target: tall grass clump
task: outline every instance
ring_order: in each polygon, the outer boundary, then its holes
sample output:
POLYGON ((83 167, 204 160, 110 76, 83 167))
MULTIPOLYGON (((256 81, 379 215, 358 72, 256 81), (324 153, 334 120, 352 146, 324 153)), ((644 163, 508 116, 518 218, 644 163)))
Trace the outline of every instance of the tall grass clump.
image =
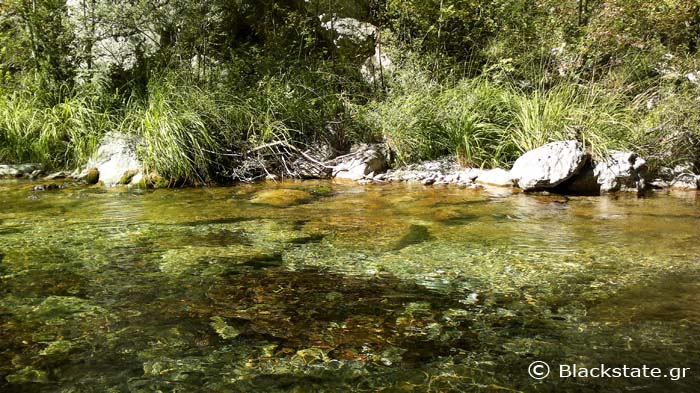
POLYGON ((96 99, 77 90, 69 90, 67 94, 57 99, 49 99, 29 86, 25 86, 10 93, 3 93, 0 102, 0 162, 20 163, 25 162, 38 162, 49 168, 58 168, 75 167, 85 163, 96 148, 103 130, 109 128, 112 120, 111 116, 101 108, 96 99))
POLYGON ((330 64, 319 64, 317 69, 296 69, 262 77, 248 91, 238 93, 246 102, 253 119, 248 135, 248 141, 256 146, 283 140, 290 143, 303 144, 320 139, 333 139, 334 144, 343 145, 354 136, 344 130, 343 116, 345 111, 345 105, 357 98, 358 77, 345 68, 341 68, 350 76, 340 76, 330 64), (329 127, 334 130, 331 134, 329 127))
POLYGON ((434 158, 448 152, 451 139, 440 118, 440 105, 437 104, 441 95, 441 86, 435 82, 430 80, 427 75, 419 73, 413 75, 405 73, 398 76, 388 96, 384 100, 371 102, 359 111, 360 121, 377 134, 378 139, 384 139, 389 147, 395 154, 398 163, 405 163, 434 158))
POLYGON ((264 166, 268 156, 280 153, 279 149, 270 150, 280 144, 292 145, 310 138, 324 126, 338 112, 339 100, 321 84, 310 86, 284 74, 266 76, 244 89, 225 85, 207 85, 202 87, 185 73, 172 73, 149 81, 146 95, 132 97, 123 110, 119 127, 122 133, 136 135, 140 145, 138 153, 148 168, 174 183, 200 183, 224 177, 238 166, 252 164, 244 160, 251 158, 264 166))
POLYGON ((440 118, 450 137, 449 146, 450 153, 456 155, 461 165, 465 166, 490 167, 501 166, 512 157, 513 146, 503 125, 507 121, 504 103, 504 92, 501 87, 490 82, 485 78, 474 78, 460 81, 452 88, 448 89, 441 94, 439 102, 440 108, 440 118))
POLYGON ((220 146, 220 138, 226 126, 227 115, 220 104, 216 102, 214 97, 194 85, 185 87, 170 79, 165 78, 149 81, 147 96, 143 99, 132 98, 125 107, 123 118, 119 127, 122 133, 136 135, 141 142, 138 152, 147 168, 174 182, 199 182, 208 180, 215 167, 215 158, 224 151, 220 146))
POLYGON ((649 160, 651 167, 665 166, 673 167, 679 164, 690 164, 694 166, 696 171, 700 171, 700 113, 697 108, 700 107, 700 86, 685 82, 677 86, 659 86, 651 94, 643 96, 640 104, 643 108, 640 115, 640 125, 639 130, 635 135, 634 144, 639 153, 649 160))
POLYGON ((400 75, 384 100, 371 103, 361 114, 368 127, 377 130, 396 154, 399 163, 430 159, 446 154, 456 155, 462 165, 484 167, 507 166, 524 152, 554 141, 576 139, 582 142, 587 150, 602 158, 610 148, 624 149, 634 146, 635 124, 635 113, 629 97, 618 91, 605 91, 593 83, 585 85, 563 80, 549 87, 544 81, 533 87, 520 87, 512 82, 494 82, 487 76, 459 80, 453 83, 432 81, 423 74, 408 76, 400 75))
POLYGON ((634 127, 634 114, 628 99, 619 93, 602 91, 593 84, 583 85, 563 81, 551 88, 538 87, 531 91, 511 87, 506 104, 509 108, 511 120, 508 126, 512 140, 519 153, 533 149, 549 142, 570 139, 576 139, 582 142, 586 148, 597 156, 602 156, 611 148, 625 148, 630 145, 634 127))
POLYGON ((506 133, 507 113, 503 89, 484 78, 463 79, 454 83, 439 83, 422 74, 417 78, 412 74, 401 75, 384 100, 371 103, 360 113, 362 121, 371 129, 377 130, 395 154, 399 164, 435 158, 448 154, 456 155, 463 166, 498 166, 509 160, 513 149, 512 142, 506 133))

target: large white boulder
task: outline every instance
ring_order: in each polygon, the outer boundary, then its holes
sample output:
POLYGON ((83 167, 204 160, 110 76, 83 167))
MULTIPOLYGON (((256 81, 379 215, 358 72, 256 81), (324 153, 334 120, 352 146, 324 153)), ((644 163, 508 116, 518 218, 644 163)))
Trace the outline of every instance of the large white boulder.
POLYGON ((85 172, 91 168, 96 168, 99 172, 99 181, 103 182, 105 186, 123 185, 130 184, 136 179, 141 178, 143 170, 143 164, 138 158, 136 154, 136 143, 124 136, 119 134, 107 134, 102 140, 95 156, 89 160, 85 172))
POLYGON ((510 176, 519 187, 526 191, 532 190, 553 188, 580 172, 587 161, 587 156, 580 142, 573 140, 550 143, 527 152, 517 159, 510 172, 510 176))
POLYGON ((689 173, 681 173, 674 178, 670 185, 671 189, 690 190, 698 190, 698 186, 700 185, 700 176, 689 173))
POLYGON ((375 48, 375 53, 366 59, 360 70, 363 77, 368 83, 373 83, 384 78, 388 78, 395 69, 393 62, 385 53, 381 51, 381 48, 378 44, 375 48))
POLYGON ((322 13, 319 17, 322 27, 327 30, 333 32, 338 35, 334 40, 334 44, 339 45, 341 40, 346 39, 351 41, 355 44, 361 44, 372 38, 377 34, 378 28, 370 23, 360 21, 354 18, 344 17, 346 18, 340 18, 334 15, 330 17, 322 13))

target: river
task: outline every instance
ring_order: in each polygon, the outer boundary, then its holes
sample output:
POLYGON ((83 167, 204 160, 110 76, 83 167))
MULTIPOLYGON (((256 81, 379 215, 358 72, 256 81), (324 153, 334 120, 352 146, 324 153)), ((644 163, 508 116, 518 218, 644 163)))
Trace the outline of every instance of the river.
POLYGON ((567 392, 696 392, 700 379, 700 199, 696 193, 656 194, 643 198, 634 196, 574 197, 403 185, 367 185, 306 181, 205 188, 143 190, 74 186, 42 192, 32 190, 33 182, 1 181, 0 186, 0 391, 5 392, 344 392, 348 391, 425 392, 567 392), (648 378, 566 376, 561 372, 572 365, 588 369, 599 367, 660 368, 662 375, 648 378), (544 379, 535 379, 527 373, 534 362, 546 362, 552 372, 544 379))

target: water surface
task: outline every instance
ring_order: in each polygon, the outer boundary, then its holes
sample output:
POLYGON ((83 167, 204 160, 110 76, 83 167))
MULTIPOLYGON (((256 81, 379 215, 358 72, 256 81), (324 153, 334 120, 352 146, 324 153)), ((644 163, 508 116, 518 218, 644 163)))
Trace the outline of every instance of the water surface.
POLYGON ((694 392, 700 380, 700 201, 695 194, 571 198, 407 185, 364 186, 319 182, 295 182, 206 189, 138 190, 69 187, 57 191, 33 192, 29 182, 0 181, 0 392, 126 392, 179 391, 337 392, 351 391, 560 392, 694 392), (691 368, 686 378, 616 379, 551 377, 538 382, 528 376, 528 365, 537 360, 551 363, 554 373, 560 364, 691 368), (293 190, 287 198, 269 199, 273 189, 293 190))

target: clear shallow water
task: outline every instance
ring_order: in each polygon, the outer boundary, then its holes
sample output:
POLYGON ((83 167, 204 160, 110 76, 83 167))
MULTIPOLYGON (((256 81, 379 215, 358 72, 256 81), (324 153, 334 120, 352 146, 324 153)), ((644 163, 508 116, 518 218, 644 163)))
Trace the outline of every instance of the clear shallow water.
POLYGON ((285 183, 224 188, 143 191, 76 187, 46 192, 32 192, 30 183, 2 182, 0 186, 0 391, 126 392, 177 391, 380 391, 695 392, 700 379, 700 199, 694 194, 576 198, 480 192, 450 188, 392 185, 378 187, 316 182, 285 183), (654 378, 644 379, 549 378, 538 382, 527 376, 528 365, 537 360, 549 362, 556 374, 560 364, 654 367, 690 367, 685 379, 654 378), (271 193, 270 189, 294 189, 290 198, 271 193))

